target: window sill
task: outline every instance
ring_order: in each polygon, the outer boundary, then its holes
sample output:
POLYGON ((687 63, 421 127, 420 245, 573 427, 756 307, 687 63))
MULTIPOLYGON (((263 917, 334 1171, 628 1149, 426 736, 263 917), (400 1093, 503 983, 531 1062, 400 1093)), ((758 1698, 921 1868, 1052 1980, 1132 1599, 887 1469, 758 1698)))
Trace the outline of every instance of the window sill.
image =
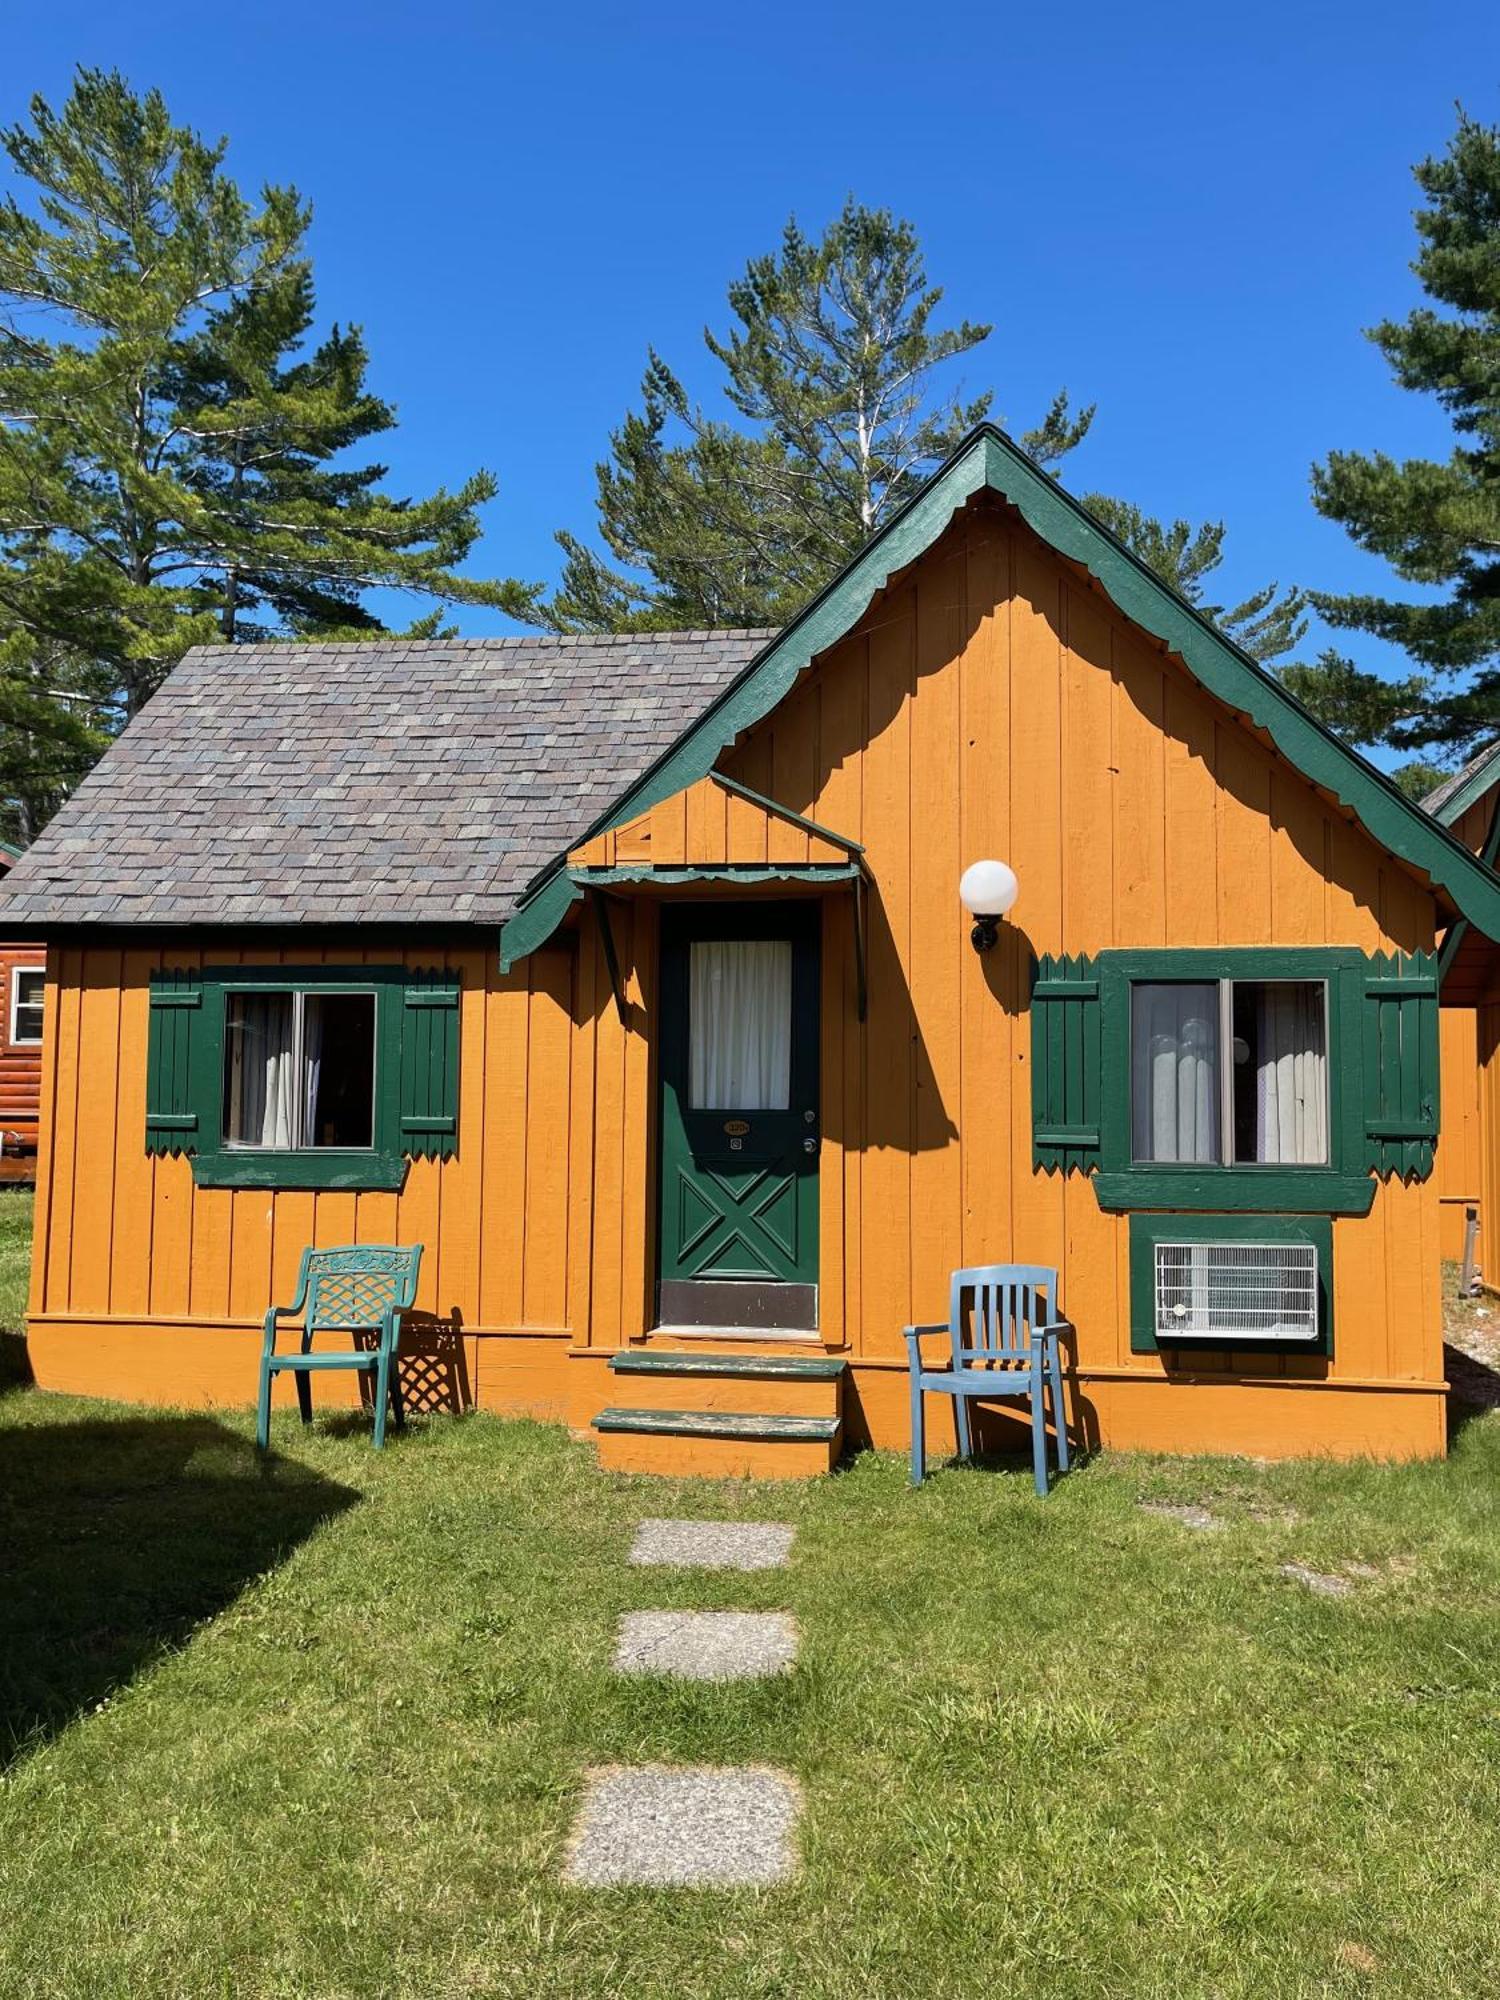
POLYGON ((212 1188, 399 1191, 408 1165, 404 1157, 365 1150, 348 1151, 329 1148, 282 1153, 228 1150, 192 1156, 192 1172, 195 1185, 212 1188))
POLYGON ((1326 1169, 1241 1168, 1237 1169, 1162 1169, 1140 1167, 1095 1173, 1092 1181, 1100 1208, 1112 1212, 1151 1210, 1365 1216, 1373 1204, 1376 1182, 1368 1175, 1349 1175, 1326 1169))

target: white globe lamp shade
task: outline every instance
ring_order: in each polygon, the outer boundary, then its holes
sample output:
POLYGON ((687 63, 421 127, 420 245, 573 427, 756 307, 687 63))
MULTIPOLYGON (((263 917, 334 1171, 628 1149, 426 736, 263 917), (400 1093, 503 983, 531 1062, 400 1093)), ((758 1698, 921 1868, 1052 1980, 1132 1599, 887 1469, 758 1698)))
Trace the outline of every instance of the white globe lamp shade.
POLYGON ((960 900, 967 911, 974 917, 997 919, 1006 915, 1016 902, 1019 887, 1016 875, 1008 865, 998 860, 985 859, 974 862, 962 874, 959 885, 960 900))

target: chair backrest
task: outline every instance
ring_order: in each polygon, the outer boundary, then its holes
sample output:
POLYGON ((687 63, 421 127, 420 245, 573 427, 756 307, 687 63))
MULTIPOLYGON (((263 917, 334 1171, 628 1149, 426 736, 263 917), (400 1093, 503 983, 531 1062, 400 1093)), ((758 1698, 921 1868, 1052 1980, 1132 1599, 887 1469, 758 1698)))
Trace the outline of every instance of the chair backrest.
POLYGON ((953 1344, 953 1366, 957 1368, 974 1359, 1029 1360, 1032 1330, 1057 1320, 1057 1275, 1054 1269, 1039 1266, 997 1265, 956 1270, 952 1275, 950 1291, 950 1327, 953 1344))
POLYGON ((393 1317, 409 1309, 415 1300, 422 1244, 407 1246, 363 1245, 304 1250, 299 1285, 306 1284, 305 1325, 309 1334, 321 1327, 380 1328, 390 1313, 393 1317))

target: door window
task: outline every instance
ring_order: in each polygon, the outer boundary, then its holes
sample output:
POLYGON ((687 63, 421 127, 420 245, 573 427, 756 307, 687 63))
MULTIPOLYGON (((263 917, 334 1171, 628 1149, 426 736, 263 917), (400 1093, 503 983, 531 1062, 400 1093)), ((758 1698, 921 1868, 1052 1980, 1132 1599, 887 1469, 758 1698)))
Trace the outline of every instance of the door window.
POLYGON ((792 941, 780 940, 702 940, 691 944, 689 985, 690 1103, 696 1110, 785 1111, 789 1105, 791 1035, 792 941))

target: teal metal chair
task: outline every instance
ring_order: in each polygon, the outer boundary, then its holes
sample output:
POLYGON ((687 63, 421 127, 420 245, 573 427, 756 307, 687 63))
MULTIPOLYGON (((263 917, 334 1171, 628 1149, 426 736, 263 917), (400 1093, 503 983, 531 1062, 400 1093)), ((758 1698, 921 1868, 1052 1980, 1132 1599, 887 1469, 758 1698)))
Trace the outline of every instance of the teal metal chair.
POLYGON ((972 1434, 968 1405, 973 1400, 1020 1399, 1029 1402, 1036 1492, 1042 1497, 1048 1493, 1045 1395, 1050 1392, 1059 1473, 1068 1470, 1070 1458, 1062 1384, 1061 1335, 1067 1323, 1056 1313, 1057 1273, 1045 1267, 999 1265, 956 1270, 951 1277, 949 1322, 908 1326, 905 1330, 910 1368, 912 1483, 920 1486, 925 1472, 924 1393, 933 1392, 954 1396, 959 1456, 972 1457, 972 1434), (949 1335, 948 1366, 925 1366, 920 1348, 923 1335, 949 1335))
POLYGON ((316 1372, 354 1369, 373 1375, 374 1446, 383 1447, 388 1401, 399 1429, 405 1421, 395 1351, 402 1315, 414 1304, 423 1245, 401 1247, 370 1245, 303 1250, 294 1300, 285 1307, 272 1306, 265 1317, 259 1389, 257 1440, 262 1450, 268 1448, 272 1381, 277 1372, 293 1371, 302 1422, 309 1425, 312 1417, 311 1377, 316 1372), (321 1333, 374 1334, 374 1344, 313 1352, 314 1336, 321 1333), (276 1353, 277 1321, 301 1313, 303 1324, 298 1350, 276 1353))

